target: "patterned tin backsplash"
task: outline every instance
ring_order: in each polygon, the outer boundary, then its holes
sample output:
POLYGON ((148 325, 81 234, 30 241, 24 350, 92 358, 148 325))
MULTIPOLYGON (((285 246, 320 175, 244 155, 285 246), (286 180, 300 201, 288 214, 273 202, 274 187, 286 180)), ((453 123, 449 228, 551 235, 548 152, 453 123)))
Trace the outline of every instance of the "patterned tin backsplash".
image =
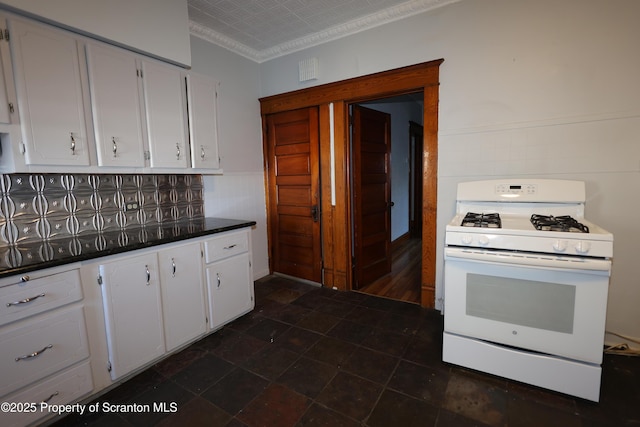
POLYGON ((203 185, 201 175, 118 175, 56 174, 11 174, 1 175, 0 226, 0 244, 11 245, 54 240, 60 238, 99 234, 114 231, 141 228, 150 229, 173 222, 195 220, 204 218, 203 185))

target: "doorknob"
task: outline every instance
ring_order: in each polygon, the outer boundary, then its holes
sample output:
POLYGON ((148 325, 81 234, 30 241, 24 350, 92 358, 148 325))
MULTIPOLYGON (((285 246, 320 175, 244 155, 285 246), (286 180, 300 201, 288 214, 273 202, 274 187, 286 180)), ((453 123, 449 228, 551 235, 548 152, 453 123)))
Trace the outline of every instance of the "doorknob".
POLYGON ((319 218, 319 209, 317 205, 315 205, 311 207, 311 212, 312 218, 314 222, 318 222, 319 218))

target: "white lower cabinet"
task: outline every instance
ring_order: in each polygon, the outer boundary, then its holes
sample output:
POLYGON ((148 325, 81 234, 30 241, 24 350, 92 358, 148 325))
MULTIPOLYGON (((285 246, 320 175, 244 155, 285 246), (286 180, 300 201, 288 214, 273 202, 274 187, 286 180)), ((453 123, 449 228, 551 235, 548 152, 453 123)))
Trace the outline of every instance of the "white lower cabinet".
POLYGON ((94 391, 86 317, 86 307, 81 288, 79 269, 79 264, 36 271, 28 274, 0 279, 0 397, 0 401, 7 402, 7 410, 0 411, 0 426, 24 426, 49 416, 49 412, 41 411, 41 402, 52 404, 67 404, 80 400, 94 391))
POLYGON ((206 303, 202 275, 201 247, 199 243, 191 243, 162 250, 158 252, 165 338, 167 351, 171 351, 184 344, 197 338, 206 332, 206 303))
POLYGON ((165 350, 163 327, 161 293, 158 272, 158 265, 156 253, 150 253, 143 255, 126 257, 103 263, 99 267, 103 300, 111 379, 115 380, 163 355, 165 350))
POLYGON ((249 250, 250 235, 248 229, 237 232, 232 232, 204 241, 206 268, 206 276, 209 304, 210 329, 215 330, 234 319, 252 310, 255 306, 252 273, 251 258, 249 250))

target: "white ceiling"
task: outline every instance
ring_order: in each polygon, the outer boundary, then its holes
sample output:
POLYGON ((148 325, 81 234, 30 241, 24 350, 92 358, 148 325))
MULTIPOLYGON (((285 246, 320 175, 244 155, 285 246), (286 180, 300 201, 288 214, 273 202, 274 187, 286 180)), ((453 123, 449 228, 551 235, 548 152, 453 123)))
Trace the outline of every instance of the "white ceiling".
POLYGON ((248 0, 188 0, 188 9, 191 33, 255 61, 260 62, 312 46, 445 5, 460 0, 248 0))

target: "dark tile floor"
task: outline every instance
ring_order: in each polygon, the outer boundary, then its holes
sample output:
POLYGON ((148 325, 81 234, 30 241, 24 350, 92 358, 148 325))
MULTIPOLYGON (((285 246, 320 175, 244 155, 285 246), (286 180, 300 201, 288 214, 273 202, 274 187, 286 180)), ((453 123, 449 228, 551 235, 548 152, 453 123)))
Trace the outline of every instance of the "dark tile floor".
POLYGON ((443 320, 438 312, 414 305, 352 292, 333 291, 274 277, 267 277, 256 282, 256 310, 141 373, 96 400, 113 404, 151 404, 161 402, 177 405, 177 413, 156 412, 119 414, 105 413, 82 417, 72 416, 58 421, 55 425, 132 426, 283 426, 398 426, 640 426, 640 357, 605 356, 601 400, 598 404, 441 363, 441 339, 443 320))

